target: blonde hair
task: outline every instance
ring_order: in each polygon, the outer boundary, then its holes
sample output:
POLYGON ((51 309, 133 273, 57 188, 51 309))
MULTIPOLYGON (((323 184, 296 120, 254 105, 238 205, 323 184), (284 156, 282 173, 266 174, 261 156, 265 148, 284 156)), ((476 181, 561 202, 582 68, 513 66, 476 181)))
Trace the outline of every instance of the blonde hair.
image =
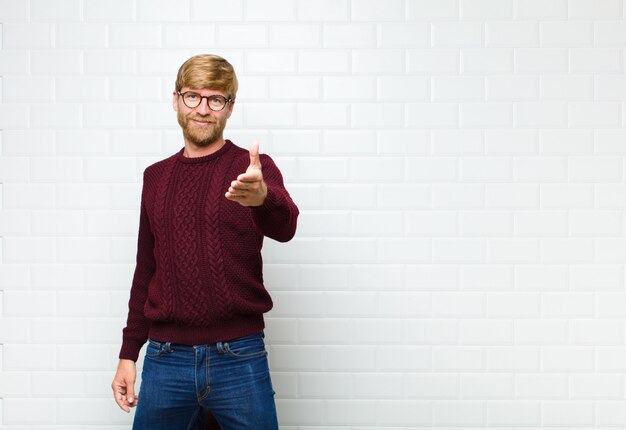
POLYGON ((238 82, 236 74, 232 65, 225 59, 216 55, 202 54, 191 57, 182 64, 178 71, 175 87, 176 91, 180 91, 184 87, 199 89, 209 88, 221 91, 234 100, 238 89, 238 82))

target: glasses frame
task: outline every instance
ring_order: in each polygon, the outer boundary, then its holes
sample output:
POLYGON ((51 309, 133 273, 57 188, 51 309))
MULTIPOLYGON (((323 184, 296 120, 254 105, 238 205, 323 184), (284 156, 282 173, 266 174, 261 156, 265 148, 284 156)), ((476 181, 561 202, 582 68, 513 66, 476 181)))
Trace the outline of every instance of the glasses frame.
POLYGON ((218 112, 222 111, 231 101, 232 103, 232 98, 227 98, 219 94, 215 94, 207 96, 202 96, 195 91, 184 91, 186 92, 177 91, 177 94, 182 97, 184 105, 190 109, 195 109, 202 104, 203 99, 207 98, 207 106, 211 111, 218 112), (188 93, 192 93, 196 94, 200 97, 200 101, 197 106, 192 107, 188 105, 185 101, 184 95, 188 93), (220 109, 213 109, 209 102, 209 98, 215 97, 217 96, 225 99, 225 105, 220 109))

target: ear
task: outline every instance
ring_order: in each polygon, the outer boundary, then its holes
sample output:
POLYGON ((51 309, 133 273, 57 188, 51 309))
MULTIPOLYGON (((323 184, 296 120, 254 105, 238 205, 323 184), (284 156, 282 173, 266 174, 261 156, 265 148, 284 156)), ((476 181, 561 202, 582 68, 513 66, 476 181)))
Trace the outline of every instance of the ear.
POLYGON ((175 91, 173 91, 173 107, 174 111, 178 112, 178 100, 179 96, 177 92, 175 91))
POLYGON ((227 119, 230 118, 231 115, 234 107, 235 101, 236 100, 232 100, 228 105, 226 113, 226 117, 227 119))

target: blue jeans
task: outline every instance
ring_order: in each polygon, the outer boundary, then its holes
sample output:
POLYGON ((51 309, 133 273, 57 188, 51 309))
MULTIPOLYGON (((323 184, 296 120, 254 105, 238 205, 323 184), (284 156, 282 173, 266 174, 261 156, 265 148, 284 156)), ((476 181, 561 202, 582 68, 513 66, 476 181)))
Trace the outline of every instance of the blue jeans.
POLYGON ((144 361, 139 399, 132 430, 200 430, 204 424, 203 417, 209 410, 224 430, 239 430, 243 429, 270 430, 278 429, 275 405, 263 335, 259 333, 226 342, 189 346, 149 340, 144 361))

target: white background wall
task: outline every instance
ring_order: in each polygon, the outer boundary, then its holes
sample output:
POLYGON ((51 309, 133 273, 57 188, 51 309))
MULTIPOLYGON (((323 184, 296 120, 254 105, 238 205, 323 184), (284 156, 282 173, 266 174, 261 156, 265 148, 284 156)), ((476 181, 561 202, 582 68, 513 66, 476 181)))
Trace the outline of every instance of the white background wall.
POLYGON ((626 154, 624 52, 626 44, 625 1, 613 0, 0 0, 1 149, 1 347, 0 408, 4 429, 128 429, 131 418, 114 405, 110 389, 126 314, 135 251, 141 174, 145 166, 178 150, 183 142, 170 103, 176 69, 192 53, 218 53, 233 62, 241 80, 240 93, 226 136, 246 148, 254 138, 275 158, 302 213, 297 237, 287 245, 266 242, 266 282, 276 302, 266 329, 282 429, 310 430, 518 428, 626 428, 624 261, 626 257, 624 158, 626 154))

